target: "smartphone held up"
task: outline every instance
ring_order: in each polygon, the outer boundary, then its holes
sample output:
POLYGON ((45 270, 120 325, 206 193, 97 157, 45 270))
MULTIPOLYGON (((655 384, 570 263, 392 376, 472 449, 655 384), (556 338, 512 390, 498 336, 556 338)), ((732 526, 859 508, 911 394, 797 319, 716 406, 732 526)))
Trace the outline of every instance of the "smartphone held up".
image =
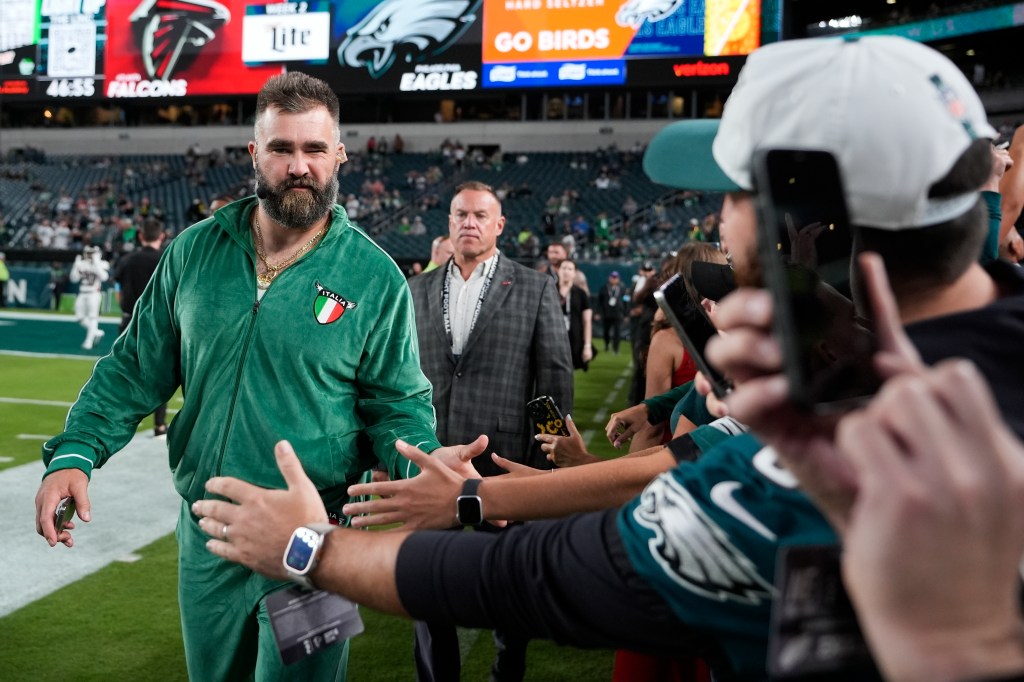
POLYGON ((780 343, 792 402, 803 408, 816 411, 829 411, 854 406, 876 392, 881 383, 872 363, 877 344, 869 323, 854 302, 867 300, 858 293, 861 279, 854 263, 855 235, 847 214, 841 176, 836 161, 829 152, 813 150, 769 149, 760 151, 754 158, 754 180, 757 196, 760 252, 766 285, 773 295, 775 331, 780 343))
POLYGON ((653 294, 656 302, 674 329, 697 368, 711 384, 712 390, 717 397, 723 398, 731 388, 729 381, 705 359, 705 348, 707 343, 717 332, 701 305, 689 291, 682 276, 676 273, 664 283, 653 294))

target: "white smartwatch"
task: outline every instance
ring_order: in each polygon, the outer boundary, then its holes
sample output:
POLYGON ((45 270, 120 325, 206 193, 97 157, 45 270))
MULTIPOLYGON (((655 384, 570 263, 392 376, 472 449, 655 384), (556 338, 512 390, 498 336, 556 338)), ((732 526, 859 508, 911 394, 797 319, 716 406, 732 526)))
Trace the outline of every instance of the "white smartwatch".
POLYGON ((292 581, 309 589, 317 589, 313 584, 309 575, 316 567, 326 535, 336 530, 337 526, 325 523, 317 523, 297 528, 293 533, 283 556, 283 563, 292 581))

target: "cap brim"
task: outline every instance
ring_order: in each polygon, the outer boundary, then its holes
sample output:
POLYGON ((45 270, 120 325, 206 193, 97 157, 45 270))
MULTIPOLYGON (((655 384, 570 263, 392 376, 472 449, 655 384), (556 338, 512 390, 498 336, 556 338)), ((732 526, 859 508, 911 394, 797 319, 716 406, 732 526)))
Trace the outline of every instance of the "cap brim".
POLYGON ((712 152, 712 144, 719 128, 719 121, 715 119, 701 119, 676 122, 660 130, 651 141, 644 156, 643 167, 649 178, 656 183, 681 189, 730 192, 742 189, 724 173, 714 159, 712 152))
POLYGON ((695 260, 691 265, 691 280, 699 295, 704 298, 717 302, 737 288, 733 269, 728 265, 695 260))

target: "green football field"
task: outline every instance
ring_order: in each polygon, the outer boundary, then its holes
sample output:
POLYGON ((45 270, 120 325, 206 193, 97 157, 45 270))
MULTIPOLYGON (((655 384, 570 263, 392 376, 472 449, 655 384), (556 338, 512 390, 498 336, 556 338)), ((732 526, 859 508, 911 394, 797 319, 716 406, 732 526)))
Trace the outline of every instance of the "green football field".
MULTIPOLYGON (((176 600, 176 547, 172 533, 134 552, 131 562, 116 561, 0 618, 0 680, 187 680, 176 600)), ((67 411, 99 356, 107 351, 116 331, 116 319, 106 319, 107 337, 91 352, 78 348, 85 332, 65 317, 26 318, 0 315, 0 491, 5 471, 38 461, 41 442, 60 431, 67 411)), ((628 345, 621 354, 601 353, 588 372, 576 372, 576 403, 573 416, 593 452, 605 457, 615 454, 602 433, 609 414, 625 405, 630 373, 628 345)), ((351 680, 414 680, 411 622, 362 608, 366 631, 353 640, 349 667, 351 680)), ((613 654, 609 651, 582 651, 536 640, 529 647, 527 679, 542 681, 610 679, 613 654)), ((460 633, 464 653, 463 680, 485 680, 495 651, 489 633, 469 630, 460 633)), ((3 547, 3 562, 17 561, 19 545, 44 542, 31 530, 31 509, 2 521, 26 527, 12 547, 3 547)), ((172 411, 181 403, 177 397, 169 404, 172 411)), ((139 429, 151 430, 148 420, 139 429)), ((6 584, 0 591, 19 588, 6 584)))

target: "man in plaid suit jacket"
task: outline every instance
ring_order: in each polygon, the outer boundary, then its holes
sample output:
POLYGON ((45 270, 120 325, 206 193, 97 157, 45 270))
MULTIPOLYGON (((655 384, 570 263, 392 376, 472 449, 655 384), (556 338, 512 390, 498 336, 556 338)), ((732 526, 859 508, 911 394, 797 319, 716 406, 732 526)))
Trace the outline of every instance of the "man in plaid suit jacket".
MULTIPOLYGON (((572 409, 573 371, 567 331, 553 279, 500 255, 496 241, 506 225, 499 199, 488 185, 469 181, 458 187, 452 200, 448 226, 455 254, 447 264, 409 280, 415 307, 422 370, 432 384, 438 438, 443 444, 469 443, 482 433, 489 437, 488 451, 541 469, 551 466, 533 439, 533 428, 527 416, 526 403, 536 396, 550 395, 565 414, 572 409)), ((458 642, 454 628, 415 624, 418 680, 458 680, 460 671, 458 642)), ((514 642, 495 634, 498 656, 492 672, 491 680, 520 680, 525 672, 525 641, 514 642)), ((488 458, 478 457, 473 464, 484 477, 504 472, 488 458)))

